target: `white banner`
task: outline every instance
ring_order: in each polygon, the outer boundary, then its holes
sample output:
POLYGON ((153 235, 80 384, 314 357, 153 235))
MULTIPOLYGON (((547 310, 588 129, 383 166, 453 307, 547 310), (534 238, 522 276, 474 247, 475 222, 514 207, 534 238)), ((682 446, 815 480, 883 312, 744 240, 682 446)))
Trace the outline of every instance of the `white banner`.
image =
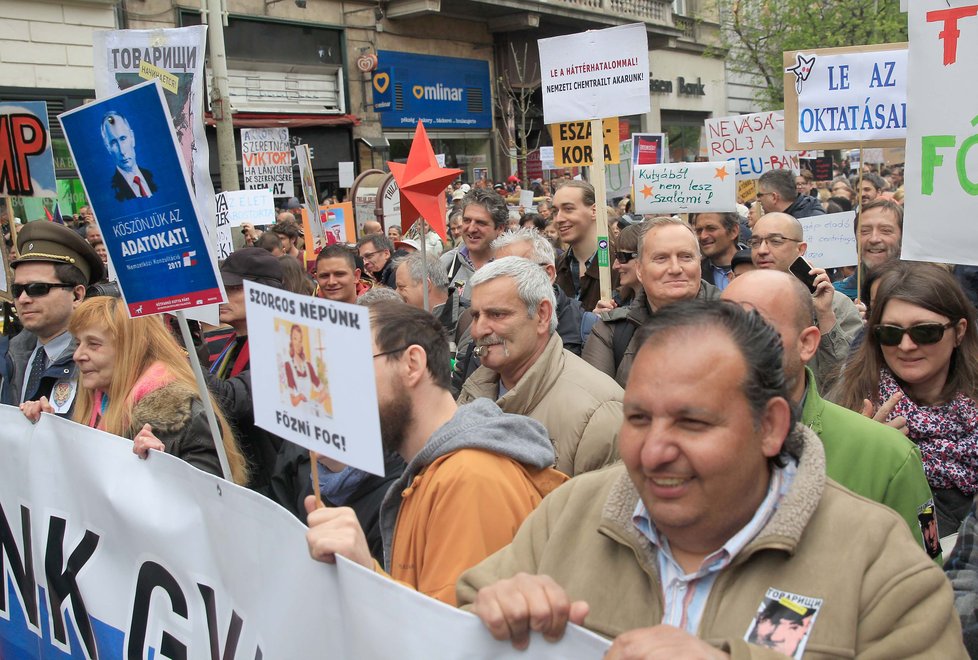
POLYGON ((902 259, 978 265, 978 234, 971 225, 978 209, 978 123, 978 90, 974 83, 978 75, 978 8, 973 1, 913 0, 908 13, 910 41, 910 111, 905 173, 906 211, 903 233, 902 259), (967 7, 972 7, 959 21, 951 18, 967 7))
POLYGON ((795 62, 784 71, 793 75, 794 88, 797 93, 797 135, 799 143, 812 144, 905 139, 907 124, 907 49, 836 53, 797 52, 795 62))
POLYGON ((144 462, 131 453, 132 442, 46 414, 32 426, 16 407, 0 406, 0 570, 6 589, 0 587, 0 657, 11 660, 71 657, 111 660, 126 658, 430 658, 581 659, 601 657, 609 643, 574 626, 558 645, 535 637, 528 652, 515 652, 509 644, 494 641, 477 617, 436 601, 340 557, 336 566, 313 561, 308 554, 304 525, 269 499, 193 468, 175 457, 155 452, 144 462))
POLYGON ((650 113, 649 77, 649 51, 646 25, 639 23, 538 40, 545 124, 650 113))
POLYGON ((262 128, 246 129, 242 128, 241 133, 241 154, 245 189, 268 189, 274 197, 294 197, 292 150, 288 128, 262 128))
POLYGON ((204 98, 204 61, 207 26, 134 30, 96 31, 93 40, 96 99, 106 97, 158 76, 165 90, 164 97, 173 120, 173 127, 185 165, 190 176, 194 197, 209 234, 213 234, 213 219, 216 213, 214 188, 210 175, 209 150, 203 118, 204 98))
POLYGON ((250 346, 255 423, 266 430, 309 449, 344 463, 378 475, 384 475, 384 467, 373 366, 368 308, 292 293, 245 280, 245 292, 250 346))
POLYGON ((706 119, 707 158, 714 161, 727 160, 733 164, 739 180, 759 178, 764 172, 777 169, 789 169, 798 174, 800 152, 786 150, 784 143, 784 116, 779 110, 745 115, 706 119))
POLYGON ((814 216, 798 219, 803 228, 803 236, 808 246, 805 256, 813 265, 823 268, 834 268, 855 265, 857 261, 857 246, 853 226, 856 212, 849 211, 840 213, 814 216))
POLYGON ((635 166, 634 173, 635 200, 633 206, 636 214, 662 214, 700 212, 727 212, 736 210, 736 178, 732 167, 727 161, 719 162, 686 162, 635 166))

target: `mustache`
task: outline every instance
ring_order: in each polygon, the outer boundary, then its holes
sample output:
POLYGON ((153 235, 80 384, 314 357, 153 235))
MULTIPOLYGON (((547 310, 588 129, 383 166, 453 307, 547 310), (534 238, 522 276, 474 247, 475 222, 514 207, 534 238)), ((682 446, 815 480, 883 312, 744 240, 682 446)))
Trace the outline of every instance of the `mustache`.
POLYGON ((492 335, 476 341, 476 346, 473 352, 475 356, 480 358, 484 357, 488 354, 489 346, 504 344, 504 341, 496 335, 492 335))

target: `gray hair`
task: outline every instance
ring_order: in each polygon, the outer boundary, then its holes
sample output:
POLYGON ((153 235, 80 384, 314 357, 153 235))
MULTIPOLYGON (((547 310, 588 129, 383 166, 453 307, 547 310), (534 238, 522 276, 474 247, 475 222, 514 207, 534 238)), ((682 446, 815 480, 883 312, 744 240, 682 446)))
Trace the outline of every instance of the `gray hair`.
POLYGON ((489 214, 493 222, 496 229, 505 227, 509 217, 509 212, 507 204, 504 198, 497 193, 477 188, 472 188, 465 196, 462 201, 462 208, 463 216, 466 208, 471 205, 477 205, 483 207, 489 214))
POLYGON ((790 202, 796 199, 798 195, 795 182, 795 176, 792 170, 778 169, 764 172, 757 180, 758 192, 762 186, 770 191, 778 193, 782 200, 790 202))
POLYGON ((378 286, 370 289, 357 297, 356 302, 357 305, 369 307, 377 303, 394 301, 405 305, 404 301, 396 291, 386 287, 378 286))
POLYGON ((493 252, 519 242, 530 242, 532 253, 539 265, 555 265, 556 257, 554 248, 547 238, 533 228, 524 227, 516 230, 504 233, 492 241, 491 248, 493 252))
POLYGON ((541 302, 545 300, 550 301, 552 312, 550 322, 550 334, 554 333, 557 327, 556 298, 548 275, 536 263, 521 257, 511 256, 492 261, 475 272, 469 279, 468 286, 472 288, 501 277, 510 277, 515 281, 518 297, 526 305, 528 317, 533 319, 541 302))
POLYGON ((639 235, 637 250, 640 260, 644 260, 644 242, 648 233, 655 229, 667 226, 680 226, 687 230, 690 234, 696 247, 696 253, 701 256, 699 242, 694 231, 686 222, 676 217, 668 216, 662 216, 643 221, 640 237, 639 235))
POLYGON ((427 281, 437 290, 446 291, 449 285, 449 278, 446 270, 440 263, 437 257, 428 254, 426 265, 420 252, 416 252, 395 259, 391 265, 395 273, 402 264, 407 264, 407 270, 412 282, 417 283, 427 281))

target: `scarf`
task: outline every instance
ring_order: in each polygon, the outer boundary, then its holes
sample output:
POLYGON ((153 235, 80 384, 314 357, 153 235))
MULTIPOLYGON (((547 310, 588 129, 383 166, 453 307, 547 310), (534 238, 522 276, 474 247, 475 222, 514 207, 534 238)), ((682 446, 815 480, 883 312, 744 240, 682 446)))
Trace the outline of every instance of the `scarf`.
MULTIPOLYGON (((136 382, 125 401, 128 410, 132 409, 135 404, 147 395, 172 383, 176 379, 162 362, 156 362, 149 366, 136 382)), ((108 393, 103 390, 95 390, 93 409, 87 426, 105 431, 103 416, 109 405, 108 393)))
POLYGON ((348 466, 336 473, 330 471, 317 462, 318 476, 322 498, 334 506, 345 506, 363 482, 371 475, 367 472, 348 466))
POLYGON ((898 416, 906 417, 909 438, 919 445, 927 478, 932 488, 956 489, 969 496, 978 491, 978 404, 969 397, 959 392, 948 402, 932 406, 923 406, 916 403, 903 391, 890 371, 884 368, 880 373, 879 400, 886 401, 895 393, 900 392, 904 394, 888 417, 888 421, 898 416))

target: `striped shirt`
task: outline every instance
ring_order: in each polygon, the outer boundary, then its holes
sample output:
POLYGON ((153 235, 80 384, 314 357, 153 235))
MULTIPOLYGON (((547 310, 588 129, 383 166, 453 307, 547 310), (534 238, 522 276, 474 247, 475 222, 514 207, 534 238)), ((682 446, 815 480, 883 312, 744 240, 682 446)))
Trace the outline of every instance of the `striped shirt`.
POLYGON ((789 489, 797 471, 797 461, 790 459, 786 468, 773 468, 766 496, 750 521, 720 548, 705 558, 697 571, 686 574, 673 557, 669 546, 668 539, 658 533, 641 498, 637 503, 632 520, 637 529, 658 548, 657 561, 664 603, 664 615, 661 623, 676 626, 695 636, 712 587, 721 570, 727 567, 741 550, 752 541, 769 521, 777 509, 782 499, 789 489))

